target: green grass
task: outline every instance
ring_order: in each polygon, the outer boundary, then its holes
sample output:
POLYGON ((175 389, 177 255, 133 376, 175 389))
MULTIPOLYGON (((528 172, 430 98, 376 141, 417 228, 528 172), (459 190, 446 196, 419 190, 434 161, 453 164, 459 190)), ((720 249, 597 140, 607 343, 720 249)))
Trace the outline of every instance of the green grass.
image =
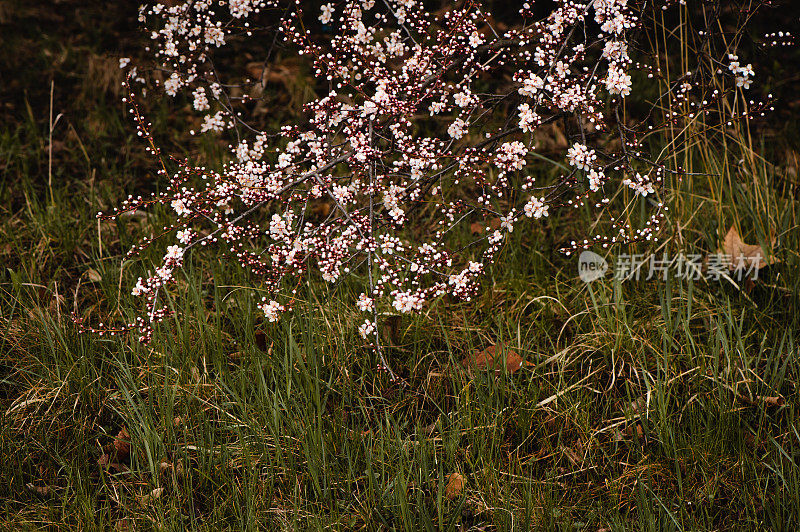
MULTIPOLYGON (((800 377, 799 214, 787 170, 754 156, 740 134, 723 147, 711 143, 686 149, 686 167, 716 176, 685 178, 668 199, 674 213, 655 250, 714 253, 730 225, 737 225, 746 242, 767 244, 774 232, 777 263, 761 271, 755 285, 738 287, 726 281, 600 281, 587 285, 577 279, 577 261, 555 252, 556 245, 587 230, 594 218, 586 211, 559 212, 533 231, 516 231, 500 262, 489 270, 480 296, 469 305, 442 299, 420 316, 386 320, 387 356, 405 383, 391 383, 358 337, 350 283, 331 293, 312 280, 293 314, 279 324, 265 324, 247 292, 245 274, 212 253, 192 255, 172 300, 177 315, 162 326, 149 347, 128 339, 77 333, 71 312, 99 321, 131 316, 136 307, 128 289, 159 255, 155 249, 138 262, 121 262, 122 255, 137 238, 159 228, 166 214, 98 224, 94 212, 116 204, 127 191, 148 187, 152 164, 133 137, 110 88, 102 96, 87 90, 72 104, 57 96, 55 112, 72 111, 57 128, 50 199, 48 99, 40 94, 21 99, 0 132, 0 261, 0 529, 227 530, 626 530, 794 530, 800 527, 800 407, 796 384, 800 377), (529 363, 516 373, 466 372, 460 360, 499 341, 529 363), (452 473, 463 475, 464 489, 451 500, 445 494, 452 473), (115 441, 123 427, 130 435, 129 455, 115 455, 115 441), (89 107, 101 131, 78 114, 89 107), (121 462, 111 467, 97 464, 103 455, 121 462)), ((156 125, 170 121, 166 107, 154 109, 156 125)), ((78 82, 86 65, 75 59, 78 82)), ((780 151, 757 146, 759 154, 780 151)))

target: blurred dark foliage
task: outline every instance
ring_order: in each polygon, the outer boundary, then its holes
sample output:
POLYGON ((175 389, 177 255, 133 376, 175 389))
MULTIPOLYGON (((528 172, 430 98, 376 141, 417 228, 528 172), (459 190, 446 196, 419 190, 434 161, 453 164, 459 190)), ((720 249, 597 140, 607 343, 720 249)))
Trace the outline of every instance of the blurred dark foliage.
MULTIPOLYGON (((4 0, 0 5, 0 119, 6 126, 29 119, 32 111, 37 121, 45 119, 49 104, 51 81, 54 86, 54 109, 77 120, 98 102, 110 103, 109 98, 119 98, 118 78, 112 73, 115 59, 124 56, 144 56, 147 39, 136 19, 139 2, 124 0, 105 1, 85 0, 4 0)), ((771 92, 776 99, 775 114, 766 118, 758 128, 766 135, 779 135, 791 139, 800 138, 800 132, 795 119, 800 111, 800 96, 795 88, 800 78, 800 46, 765 47, 765 34, 783 31, 800 38, 800 5, 794 0, 771 2, 752 15, 750 42, 741 42, 741 49, 748 51, 745 63, 752 62, 756 72, 754 89, 759 97, 771 92)), ((518 21, 519 2, 489 0, 484 3, 494 16, 499 29, 513 27, 518 21)), ((336 29, 321 28, 314 17, 323 1, 315 0, 302 3, 310 21, 309 28, 323 37, 336 29)), ((734 11, 747 9, 748 2, 729 2, 718 15, 721 27, 732 32, 736 28, 726 26, 734 11)), ((445 9, 453 3, 448 0, 427 0, 426 7, 433 10, 445 9)), ((555 1, 531 2, 543 17, 551 10, 555 1)), ((246 52, 252 60, 261 60, 258 49, 248 42, 246 52)), ((699 17, 712 2, 691 2, 699 17)), ((665 23, 677 25, 676 9, 665 12, 665 23)), ((223 47, 220 58, 221 65, 234 51, 223 47)))

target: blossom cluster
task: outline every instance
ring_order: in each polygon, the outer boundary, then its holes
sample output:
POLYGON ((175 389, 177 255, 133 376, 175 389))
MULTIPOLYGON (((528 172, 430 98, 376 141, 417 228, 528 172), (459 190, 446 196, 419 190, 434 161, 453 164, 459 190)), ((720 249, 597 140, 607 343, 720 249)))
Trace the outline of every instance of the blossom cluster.
MULTIPOLYGON (((159 270, 137 282, 132 293, 146 299, 147 316, 127 325, 149 341, 155 323, 167 314, 158 292, 171 282, 187 251, 214 244, 253 275, 253 289, 263 298, 259 308, 271 322, 292 308, 299 280, 315 275, 333 285, 349 274, 363 280, 364 289, 355 306, 365 316, 359 333, 377 345, 379 312, 415 313, 445 294, 469 301, 488 265, 492 264, 515 226, 528 218, 543 220, 557 207, 606 206, 619 187, 629 187, 637 197, 653 197, 663 184, 663 177, 683 171, 670 165, 670 147, 649 153, 642 139, 654 124, 649 110, 637 124, 620 119, 636 90, 634 72, 666 80, 659 68, 630 58, 648 11, 663 5, 633 0, 560 1, 546 17, 538 17, 531 6, 523 3, 517 23, 504 30, 478 0, 468 0, 431 13, 417 0, 339 0, 307 14, 298 0, 194 0, 141 8, 140 19, 149 28, 157 74, 149 81, 170 96, 186 94, 193 110, 201 114, 199 134, 230 134, 232 160, 217 172, 182 160, 176 173, 160 172, 170 182, 166 191, 150 198, 131 197, 110 216, 161 202, 171 208, 176 220, 164 233, 175 237, 159 270), (274 130, 262 130, 246 115, 262 81, 221 72, 213 60, 217 49, 251 35, 265 43, 264 33, 308 62, 317 83, 315 96, 304 104, 304 118, 274 130), (469 246, 455 245, 448 239, 471 222, 492 217, 502 220, 498 229, 480 236, 469 246), (538 153, 542 132, 557 123, 570 139, 567 149, 546 157, 538 153), (561 175, 548 180, 540 169, 548 160, 561 175), (278 19, 280 25, 269 29, 263 22, 278 19), (426 231, 410 230, 424 223, 426 231)), ((674 122, 711 109, 698 71, 682 73, 682 84, 672 84, 666 98, 690 110, 664 119, 674 122)), ((654 237, 664 206, 656 200, 651 223, 642 229, 620 228, 619 233, 567 244, 567 249, 654 237)), ((740 88, 748 89, 755 73, 731 54, 728 62, 740 88)), ((162 157, 133 98, 130 110, 154 154, 162 157)), ((131 82, 142 78, 125 59, 131 82)), ((673 109, 665 100, 652 107, 673 109)))

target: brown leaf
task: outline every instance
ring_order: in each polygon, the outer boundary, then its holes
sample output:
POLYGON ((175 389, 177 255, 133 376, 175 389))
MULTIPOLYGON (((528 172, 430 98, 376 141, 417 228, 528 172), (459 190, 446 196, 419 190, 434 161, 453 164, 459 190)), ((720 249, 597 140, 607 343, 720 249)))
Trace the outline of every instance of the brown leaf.
POLYGON ((101 467, 114 470, 121 473, 128 472, 129 468, 125 465, 117 462, 112 461, 111 457, 107 454, 103 454, 97 459, 97 464, 101 467))
POLYGON ((49 497, 50 493, 49 487, 45 486, 37 486, 32 483, 27 483, 25 486, 27 490, 36 495, 43 498, 49 497))
POLYGON ((633 438, 635 434, 637 439, 642 439, 644 436, 643 427, 639 422, 634 425, 630 425, 626 426, 624 431, 625 435, 629 438, 633 438))
POLYGON ((87 272, 87 276, 90 282, 98 282, 102 280, 102 277, 98 271, 94 269, 89 269, 87 272))
POLYGON ((160 498, 164 491, 163 487, 153 489, 149 494, 144 495, 140 497, 140 503, 145 506, 160 498))
POLYGON ((478 222, 474 222, 470 224, 470 230, 473 235, 479 235, 483 233, 484 231, 484 227, 482 223, 478 222))
POLYGON ((130 436, 126 428, 124 426, 119 432, 114 442, 114 448, 116 455, 117 462, 123 460, 129 455, 130 451, 130 436))
POLYGON ((757 396, 753 397, 745 396, 741 396, 741 399, 745 402, 752 405, 761 404, 771 407, 777 407, 785 405, 785 399, 780 396, 757 396))
POLYGON ((785 402, 784 398, 779 396, 763 396, 755 398, 756 400, 762 402, 768 406, 784 406, 785 402))
POLYGON ((730 256, 729 268, 733 271, 742 268, 751 268, 760 269, 774 262, 774 257, 767 255, 759 245, 751 245, 743 243, 740 236, 733 225, 729 230, 723 242, 723 248, 725 255, 730 256))
POLYGON ((463 489, 465 481, 462 475, 456 472, 450 474, 448 478, 447 484, 445 488, 445 495, 449 500, 453 500, 460 495, 463 489))
POLYGON ((501 222, 500 218, 496 217, 492 217, 487 220, 488 222, 488 226, 493 230, 497 230, 501 227, 501 222))
POLYGON ((166 477, 170 475, 174 470, 174 467, 171 463, 166 461, 162 461, 159 465, 159 471, 162 476, 166 477))
MULTIPOLYGON (((476 351, 470 356, 463 359, 462 363, 465 367, 484 370, 488 368, 494 368, 496 373, 502 372, 502 355, 498 355, 498 350, 502 353, 503 347, 500 343, 488 347, 482 351, 476 351)), ((513 373, 520 369, 523 365, 523 361, 516 352, 510 349, 505 349, 505 366, 509 373, 513 373)))

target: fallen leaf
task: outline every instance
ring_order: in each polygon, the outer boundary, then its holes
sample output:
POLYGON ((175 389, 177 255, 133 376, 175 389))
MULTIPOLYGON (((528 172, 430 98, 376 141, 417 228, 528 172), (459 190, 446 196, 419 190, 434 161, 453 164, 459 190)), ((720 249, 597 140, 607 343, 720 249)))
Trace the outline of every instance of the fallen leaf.
POLYGON ((744 243, 734 226, 732 226, 725 237, 723 244, 724 254, 728 256, 730 261, 729 266, 730 270, 733 271, 743 268, 753 269, 760 269, 775 262, 774 257, 767 255, 759 245, 752 245, 744 243))
POLYGON ((639 423, 637 423, 633 426, 630 425, 625 428, 624 433, 628 438, 634 438, 634 435, 637 439, 641 439, 644 437, 643 426, 639 423))
POLYGON ((152 490, 149 494, 143 495, 140 499, 140 503, 144 506, 160 498, 164 491, 164 488, 156 488, 152 490))
POLYGON ((456 472, 449 475, 446 487, 445 488, 445 495, 449 500, 453 500, 460 495, 463 489, 464 485, 464 479, 462 475, 456 472))
POLYGON ((752 398, 748 396, 741 396, 741 399, 745 402, 752 405, 761 404, 772 407, 777 407, 785 405, 785 399, 780 396, 756 396, 752 398))
POLYGON ((169 476, 174 470, 174 468, 172 464, 168 462, 164 461, 162 461, 159 465, 159 471, 162 476, 169 476))
POLYGON ((125 465, 117 462, 113 462, 111 458, 108 454, 103 454, 98 458, 97 463, 100 466, 108 469, 112 469, 120 473, 128 472, 129 468, 125 465))
POLYGON ((784 398, 779 396, 763 396, 755 398, 757 399, 755 400, 760 401, 769 406, 784 406, 785 402, 784 398))
MULTIPOLYGON (((463 359, 462 363, 465 367, 483 370, 489 368, 494 368, 496 373, 502 373, 502 356, 497 355, 498 348, 501 353, 503 349, 501 344, 496 344, 488 347, 482 351, 476 351, 470 356, 463 359)), ((510 349, 505 349, 505 366, 509 373, 513 373, 520 369, 524 364, 522 360, 516 352, 510 349)))
POLYGON ((130 436, 126 428, 124 426, 119 432, 114 442, 114 448, 116 455, 117 462, 123 460, 129 455, 130 451, 130 436))
POLYGON ((94 269, 89 269, 87 272, 87 276, 90 281, 93 282, 100 282, 102 279, 102 277, 98 271, 94 269))
POLYGON ((45 486, 37 486, 32 483, 27 483, 25 486, 27 490, 36 495, 43 498, 49 497, 50 493, 49 487, 45 486))
POLYGON ((479 235, 483 233, 484 231, 484 227, 482 223, 478 222, 472 222, 470 225, 470 230, 473 235, 479 235))

